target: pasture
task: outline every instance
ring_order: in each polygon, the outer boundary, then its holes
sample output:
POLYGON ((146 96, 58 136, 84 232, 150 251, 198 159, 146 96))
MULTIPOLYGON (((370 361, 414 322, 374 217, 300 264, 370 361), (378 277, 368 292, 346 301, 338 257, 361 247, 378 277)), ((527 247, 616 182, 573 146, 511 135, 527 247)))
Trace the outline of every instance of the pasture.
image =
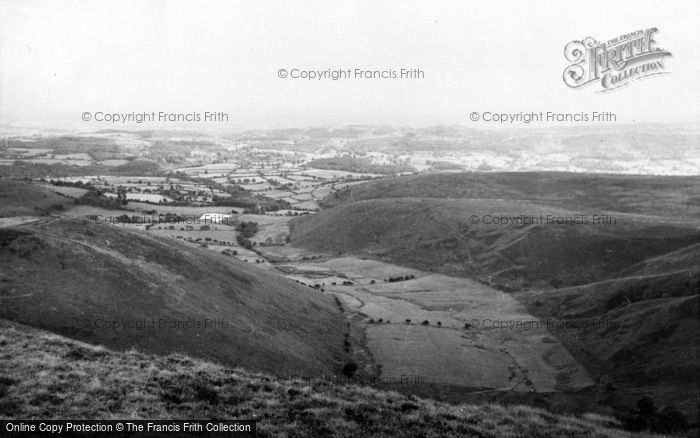
POLYGON ((595 384, 583 368, 537 318, 530 315, 524 306, 508 295, 477 282, 467 279, 434 274, 381 262, 350 257, 319 261, 289 262, 282 271, 290 278, 310 284, 321 284, 326 292, 336 295, 351 318, 366 328, 366 344, 383 376, 417 376, 424 383, 458 385, 469 391, 572 391, 595 384), (410 278, 402 281, 384 281, 393 277, 410 278), (343 284, 346 278, 353 284, 343 284))

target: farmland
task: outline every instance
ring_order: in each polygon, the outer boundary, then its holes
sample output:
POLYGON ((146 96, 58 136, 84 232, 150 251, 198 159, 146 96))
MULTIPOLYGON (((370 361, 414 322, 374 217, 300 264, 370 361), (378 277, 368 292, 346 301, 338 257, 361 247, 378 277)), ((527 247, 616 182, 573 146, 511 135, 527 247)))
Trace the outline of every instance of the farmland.
POLYGON ((365 324, 368 347, 385 377, 420 376, 425 383, 450 384, 481 390, 492 389, 548 392, 556 390, 568 391, 593 384, 586 373, 556 340, 545 329, 515 330, 501 330, 475 325, 466 329, 470 322, 495 321, 527 321, 532 319, 525 308, 509 296, 473 281, 412 270, 376 261, 347 258, 339 258, 313 264, 291 264, 306 273, 313 269, 334 273, 328 278, 312 275, 308 281, 322 283, 326 292, 337 295, 358 321, 365 324), (385 280, 401 276, 412 276, 409 280, 390 282, 385 280), (353 285, 342 285, 339 278, 348 280, 353 285), (527 345, 528 349, 520 349, 518 345, 527 345))

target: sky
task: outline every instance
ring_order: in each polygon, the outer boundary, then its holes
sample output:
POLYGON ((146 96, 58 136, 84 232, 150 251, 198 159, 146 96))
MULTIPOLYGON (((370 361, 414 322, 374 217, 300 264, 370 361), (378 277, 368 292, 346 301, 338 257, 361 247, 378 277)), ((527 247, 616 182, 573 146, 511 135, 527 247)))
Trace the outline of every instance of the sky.
POLYGON ((39 126, 70 129, 104 129, 124 126, 112 123, 80 120, 83 112, 124 113, 161 112, 174 113, 226 112, 229 120, 215 128, 265 128, 360 124, 427 126, 442 124, 472 125, 470 112, 570 112, 613 111, 620 123, 697 121, 700 110, 700 25, 700 1, 614 1, 360 1, 62 1, 0 0, 0 124, 39 126), (563 57, 566 43, 590 36, 603 41, 649 26, 658 28, 656 44, 674 54, 665 60, 669 74, 652 77, 611 93, 594 93, 592 88, 570 89, 562 82, 562 72, 570 63, 563 57), (309 80, 278 77, 278 71, 346 69, 422 69, 423 79, 389 79, 309 80))

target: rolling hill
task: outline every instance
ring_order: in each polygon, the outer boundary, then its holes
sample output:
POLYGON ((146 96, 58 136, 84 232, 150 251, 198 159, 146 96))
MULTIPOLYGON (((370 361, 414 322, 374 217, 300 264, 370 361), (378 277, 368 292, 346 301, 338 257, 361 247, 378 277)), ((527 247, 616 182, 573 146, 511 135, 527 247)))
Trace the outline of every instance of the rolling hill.
POLYGON ((696 177, 650 176, 553 172, 509 172, 475 173, 463 173, 427 174, 386 179, 356 186, 340 191, 322 201, 322 206, 329 207, 343 203, 372 199, 413 198, 462 199, 497 199, 514 201, 525 200, 536 204, 569 209, 589 209, 653 215, 670 218, 680 216, 700 217, 700 179, 696 177))
POLYGON ((658 177, 540 173, 461 173, 402 177, 363 184, 339 191, 324 200, 325 209, 318 214, 295 218, 291 225, 291 244, 319 253, 371 258, 443 274, 465 276, 513 294, 536 317, 561 321, 598 321, 598 325, 573 325, 555 332, 568 349, 607 390, 604 396, 612 405, 623 406, 645 394, 665 403, 676 404, 697 424, 699 363, 697 337, 700 264, 700 179, 688 177, 658 177), (493 218, 591 218, 595 215, 615 218, 614 222, 595 223, 518 221, 493 224, 493 218))
POLYGON ((21 181, 0 180, 0 217, 23 216, 39 216, 47 214, 54 210, 63 210, 65 205, 69 204, 69 200, 47 189, 21 181))
POLYGON ((131 232, 105 225, 84 224, 76 220, 47 218, 35 222, 0 230, 0 317, 37 327, 86 342, 100 344, 122 350, 133 348, 159 354, 180 353, 216 361, 228 365, 280 373, 285 372, 301 375, 331 374, 342 367, 344 320, 331 298, 280 277, 212 252, 187 246, 169 239, 156 238, 142 232, 131 232))
POLYGON ((422 436, 503 438, 528 436, 549 437, 628 437, 653 436, 648 434, 635 434, 620 430, 620 421, 596 414, 582 414, 578 417, 555 415, 540 409, 521 406, 475 405, 451 405, 374 389, 319 379, 283 378, 239 368, 229 368, 183 355, 154 356, 137 351, 117 352, 98 346, 94 346, 0 319, 0 344, 5 354, 0 355, 0 368, 6 370, 0 378, 0 418, 31 418, 54 419, 78 417, 82 419, 256 419, 259 437, 279 436, 292 437, 321 436, 411 437, 422 436))
POLYGON ((671 219, 617 212, 549 206, 527 200, 479 199, 392 198, 341 203, 318 214, 295 219, 291 224, 293 244, 312 250, 335 254, 362 255, 416 268, 452 275, 468 276, 507 291, 573 286, 615 277, 617 273, 647 259, 659 257, 700 241, 699 221, 671 219), (556 223, 557 218, 593 218, 593 215, 615 217, 615 224, 572 224, 556 223), (518 219, 522 218, 544 221, 500 224, 486 223, 496 218, 518 219), (471 223, 475 216, 479 223, 471 223))

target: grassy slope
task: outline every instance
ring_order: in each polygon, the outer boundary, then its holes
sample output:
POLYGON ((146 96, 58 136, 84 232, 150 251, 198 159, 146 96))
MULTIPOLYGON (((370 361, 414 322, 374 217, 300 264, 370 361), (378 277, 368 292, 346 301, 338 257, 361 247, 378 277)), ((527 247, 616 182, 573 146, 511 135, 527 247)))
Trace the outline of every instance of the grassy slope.
POLYGON ((327 197, 323 202, 327 209, 319 214, 297 218, 292 223, 292 241, 297 245, 318 251, 341 252, 379 257, 393 262, 446 273, 474 277, 505 290, 556 288, 584 284, 614 277, 633 266, 700 242, 700 179, 689 177, 656 177, 532 172, 528 173, 471 173, 423 175, 394 178, 355 186, 327 197), (549 215, 569 217, 579 215, 611 215, 617 220, 612 224, 567 225, 549 224, 542 225, 510 224, 504 226, 470 222, 474 214, 482 222, 485 215, 512 217, 539 217, 549 215))
POLYGON ((562 289, 519 293, 514 296, 526 304, 529 310, 537 316, 565 319, 606 321, 603 325, 577 330, 560 330, 554 332, 575 357, 597 375, 623 389, 611 395, 611 403, 619 405, 629 405, 642 394, 650 395, 660 403, 677 405, 694 423, 698 421, 698 393, 700 361, 697 334, 700 330, 698 292, 700 288, 700 244, 633 266, 615 279, 562 289))
POLYGON ((540 204, 568 208, 572 207, 667 216, 687 216, 700 217, 700 177, 678 177, 588 174, 556 172, 501 173, 459 173, 407 176, 383 180, 355 186, 351 190, 324 199, 324 206, 330 207, 343 202, 371 199, 404 198, 430 198, 451 199, 455 198, 525 200, 540 204))
POLYGON ((331 372, 342 367, 343 318, 330 298, 288 280, 213 252, 189 247, 169 239, 162 239, 105 225, 83 224, 77 221, 49 219, 44 223, 0 230, 0 317, 42 328, 77 339, 121 349, 136 347, 142 350, 162 354, 177 352, 253 369, 308 375, 331 372), (115 330, 100 327, 106 321, 132 321, 132 326, 115 330), (192 322, 203 324, 206 319, 225 321, 226 325, 214 323, 208 327, 192 327, 192 322), (157 320, 155 328, 135 325, 143 320, 157 320), (179 327, 160 327, 158 320, 179 323, 179 327))
POLYGON ((169 419, 195 418, 206 419, 257 419, 260 436, 371 436, 516 437, 527 436, 550 437, 623 437, 638 436, 616 429, 616 420, 592 414, 583 415, 579 418, 554 415, 542 410, 526 407, 450 405, 352 385, 344 386, 321 380, 282 379, 241 369, 233 369, 180 355, 157 357, 133 351, 118 353, 19 325, 0 320, 0 369, 6 370, 0 378, 0 418, 169 419))
POLYGON ((596 376, 623 389, 615 395, 621 405, 631 405, 638 396, 649 393, 661 404, 675 404, 697 423, 697 377, 700 366, 697 343, 700 251, 698 230, 700 178, 685 178, 533 173, 523 174, 456 174, 407 177, 364 184, 326 199, 326 205, 334 206, 318 214, 294 220, 292 243, 312 250, 357 254, 450 274, 467 275, 506 290, 519 291, 516 295, 536 316, 566 319, 592 318, 605 320, 612 326, 565 330, 557 333, 575 357, 596 376), (520 215, 594 213, 604 210, 618 217, 615 225, 486 226, 469 224, 471 214, 520 215))
POLYGON ((700 232, 692 225, 666 223, 666 219, 616 215, 617 223, 609 225, 506 225, 471 224, 468 219, 473 215, 512 216, 572 216, 585 213, 574 208, 566 209, 538 204, 524 200, 475 199, 440 199, 395 198, 391 199, 374 199, 341 204, 320 213, 296 219, 291 223, 293 244, 312 250, 349 254, 369 255, 403 265, 449 274, 471 276, 506 290, 534 289, 578 285, 616 276, 618 272, 652 257, 658 257, 694 242, 700 242, 700 232))
POLYGON ((0 217, 22 216, 43 215, 50 211, 51 207, 58 204, 68 204, 67 199, 47 189, 23 182, 18 181, 2 180, 0 183, 0 217))

